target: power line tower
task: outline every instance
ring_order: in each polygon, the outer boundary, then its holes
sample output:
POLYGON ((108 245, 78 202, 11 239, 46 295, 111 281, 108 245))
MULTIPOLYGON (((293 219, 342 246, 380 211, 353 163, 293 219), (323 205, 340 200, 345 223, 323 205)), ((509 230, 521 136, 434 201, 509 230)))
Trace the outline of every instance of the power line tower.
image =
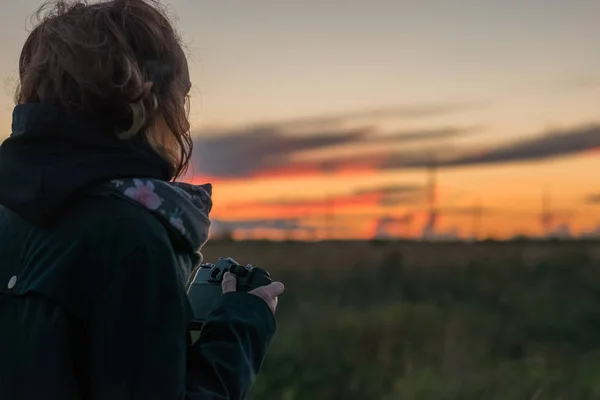
POLYGON ((541 213, 541 217, 540 217, 543 235, 546 237, 549 235, 552 227, 554 217, 551 208, 551 194, 546 190, 542 193, 541 213))
POLYGON ((284 229, 284 234, 283 236, 285 241, 294 241, 295 239, 295 234, 294 229, 288 226, 285 226, 284 229))
POLYGON ((326 236, 325 234, 327 240, 333 240, 335 233, 335 223, 334 204, 333 197, 329 196, 326 200, 325 220, 326 236))
POLYGON ((472 212, 473 220, 472 232, 472 236, 474 240, 478 240, 480 238, 482 225, 482 209, 481 200, 478 198, 474 204, 472 212))
POLYGON ((304 223, 306 227, 305 230, 306 236, 306 240, 310 241, 314 241, 318 239, 317 235, 317 229, 313 226, 312 221, 312 214, 310 210, 306 213, 304 220, 304 223))
POLYGON ((428 215, 426 224, 423 230, 423 239, 427 239, 433 236, 436 232, 436 228, 438 213, 436 208, 437 204, 437 167, 436 162, 434 159, 430 164, 428 168, 428 215))
MULTIPOLYGON (((325 240, 332 240, 334 236, 334 222, 335 224, 334 215, 334 206, 333 197, 330 193, 325 199, 324 222, 324 236, 323 234, 325 240)), ((335 169, 333 162, 329 161, 325 161, 321 163, 321 168, 324 173, 328 175, 331 180, 335 179, 334 173, 335 169)))

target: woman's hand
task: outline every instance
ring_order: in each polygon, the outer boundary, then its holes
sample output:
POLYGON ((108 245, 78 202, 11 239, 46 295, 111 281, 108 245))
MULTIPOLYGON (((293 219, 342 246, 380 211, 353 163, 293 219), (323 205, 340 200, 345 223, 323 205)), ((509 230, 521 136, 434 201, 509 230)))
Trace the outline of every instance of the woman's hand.
MULTIPOLYGON (((259 287, 248 293, 259 297, 265 301, 274 314, 275 314, 278 301, 278 296, 284 293, 285 289, 284 285, 280 282, 274 282, 268 285, 259 287)), ((237 281, 235 275, 229 272, 226 272, 223 277, 222 284, 223 293, 234 292, 236 291, 237 281)))

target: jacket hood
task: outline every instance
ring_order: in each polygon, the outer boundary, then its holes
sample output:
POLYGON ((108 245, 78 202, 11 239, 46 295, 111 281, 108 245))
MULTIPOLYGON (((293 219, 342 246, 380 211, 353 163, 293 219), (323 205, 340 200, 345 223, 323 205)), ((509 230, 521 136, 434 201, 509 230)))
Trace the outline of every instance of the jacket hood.
POLYGON ((44 227, 56 220, 82 190, 106 180, 128 177, 145 177, 169 181, 172 177, 172 170, 168 163, 147 145, 139 135, 130 140, 119 140, 109 124, 93 119, 70 115, 53 106, 39 103, 29 103, 16 106, 13 112, 12 133, 0 146, 0 204, 33 224, 44 227))

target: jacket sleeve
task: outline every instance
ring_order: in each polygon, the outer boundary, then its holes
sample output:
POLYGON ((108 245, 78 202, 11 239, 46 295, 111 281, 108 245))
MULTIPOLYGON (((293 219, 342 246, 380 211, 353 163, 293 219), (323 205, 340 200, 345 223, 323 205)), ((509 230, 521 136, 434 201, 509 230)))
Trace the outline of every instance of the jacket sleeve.
POLYGON ((199 338, 191 347, 187 327, 189 319, 189 301, 176 272, 177 265, 171 246, 163 242, 151 243, 147 241, 114 265, 114 274, 105 291, 96 301, 91 314, 90 331, 90 357, 89 398, 96 400, 155 400, 207 400, 244 399, 260 367, 275 330, 275 321, 267 305, 258 297, 245 293, 232 293, 223 296, 211 313, 199 338))
POLYGON ((242 292, 234 292, 223 295, 208 317, 203 327, 199 338, 191 349, 188 358, 187 385, 189 399, 236 399, 244 399, 254 380, 261 366, 269 344, 275 331, 275 320, 266 303, 256 296, 242 292))

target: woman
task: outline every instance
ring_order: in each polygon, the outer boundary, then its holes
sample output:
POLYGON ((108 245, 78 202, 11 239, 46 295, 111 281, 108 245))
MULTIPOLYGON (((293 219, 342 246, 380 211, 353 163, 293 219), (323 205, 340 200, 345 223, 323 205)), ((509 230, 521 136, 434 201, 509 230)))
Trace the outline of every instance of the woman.
POLYGON ((248 293, 235 292, 235 277, 228 275, 223 284, 224 294, 206 321, 200 338, 192 345, 187 327, 191 316, 185 285, 193 269, 202 261, 199 250, 207 238, 211 204, 210 185, 196 186, 171 182, 185 172, 192 150, 186 105, 190 84, 186 60, 176 33, 158 5, 147 0, 115 0, 89 5, 81 1, 44 7, 38 24, 25 42, 19 62, 20 84, 17 90, 11 136, 0 146, 0 373, 0 397, 4 400, 27 399, 243 399, 253 382, 275 330, 274 311, 284 285, 277 282, 248 293))

